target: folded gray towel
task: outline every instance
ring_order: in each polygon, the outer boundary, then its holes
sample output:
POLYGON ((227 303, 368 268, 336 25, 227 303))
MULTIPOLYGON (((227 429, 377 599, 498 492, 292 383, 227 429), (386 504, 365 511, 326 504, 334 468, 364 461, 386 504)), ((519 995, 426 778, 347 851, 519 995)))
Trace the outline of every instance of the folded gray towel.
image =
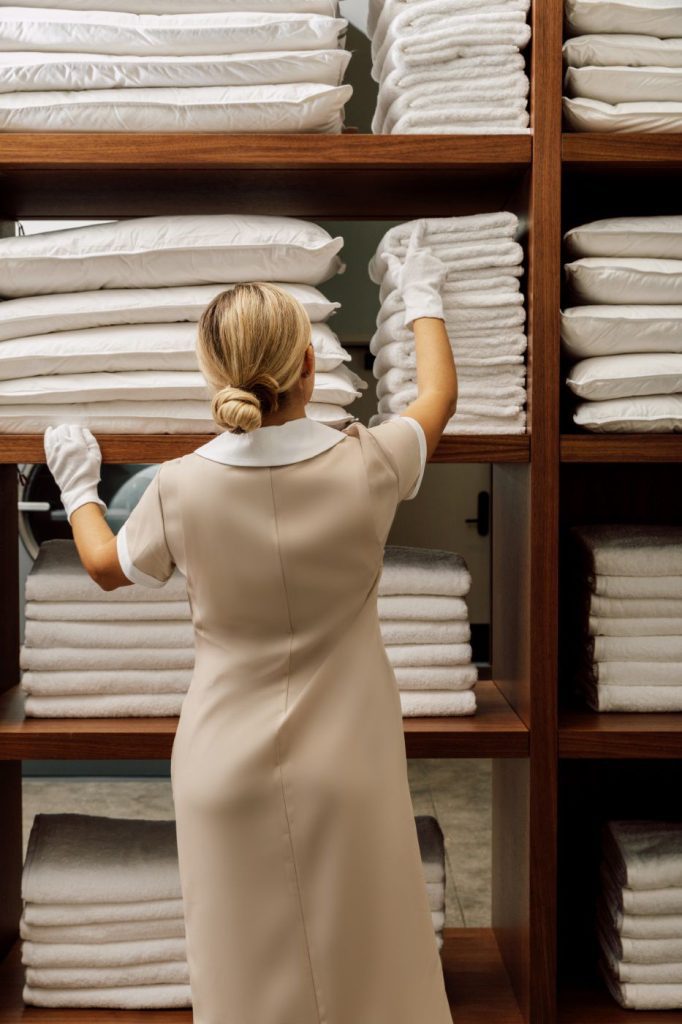
POLYGON ((587 557, 591 570, 591 575, 656 577, 682 575, 682 528, 674 526, 661 526, 614 524, 575 527, 572 532, 587 557))
POLYGON ((459 597, 467 596, 471 586, 471 577, 464 560, 461 555, 445 550, 406 546, 388 545, 385 549, 382 572, 378 592, 380 596, 400 594, 428 594, 459 597))

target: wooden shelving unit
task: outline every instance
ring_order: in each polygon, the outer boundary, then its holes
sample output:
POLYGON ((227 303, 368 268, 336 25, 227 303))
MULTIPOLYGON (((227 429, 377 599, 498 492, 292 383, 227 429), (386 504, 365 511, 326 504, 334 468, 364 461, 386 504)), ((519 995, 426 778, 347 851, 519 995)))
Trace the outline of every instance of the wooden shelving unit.
POLYGON ((624 434, 598 435, 565 435, 561 437, 560 449, 562 462, 585 463, 603 462, 608 463, 634 463, 638 462, 659 463, 673 463, 682 461, 682 434, 624 434))

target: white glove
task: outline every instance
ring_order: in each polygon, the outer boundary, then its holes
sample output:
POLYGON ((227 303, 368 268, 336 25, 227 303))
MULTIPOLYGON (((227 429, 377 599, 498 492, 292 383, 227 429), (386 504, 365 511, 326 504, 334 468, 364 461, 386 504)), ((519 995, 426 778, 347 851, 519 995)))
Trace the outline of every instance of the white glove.
POLYGON ((409 243, 404 264, 392 253, 384 253, 384 258, 396 282, 396 286, 405 306, 404 325, 409 327, 417 317, 433 317, 445 320, 441 291, 448 269, 445 263, 432 253, 430 249, 422 244, 426 226, 424 221, 417 221, 409 243))
POLYGON ((44 446, 48 468, 50 469, 61 492, 61 498, 69 523, 74 510, 89 502, 97 503, 105 512, 108 506, 98 497, 98 485, 100 480, 101 452, 96 439, 88 429, 80 426, 63 424, 57 427, 48 427, 44 436, 44 446))

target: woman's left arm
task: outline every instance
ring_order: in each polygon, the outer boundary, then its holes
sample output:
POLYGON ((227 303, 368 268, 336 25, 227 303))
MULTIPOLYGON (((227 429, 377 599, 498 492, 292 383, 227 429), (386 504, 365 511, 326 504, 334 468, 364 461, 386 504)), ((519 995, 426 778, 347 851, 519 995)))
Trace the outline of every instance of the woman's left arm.
POLYGON ((97 441, 87 428, 69 425, 61 425, 45 431, 44 442, 47 464, 60 489, 62 502, 72 529, 79 556, 86 571, 103 590, 109 591, 132 584, 122 571, 118 557, 116 538, 105 519, 106 505, 98 496, 98 485, 100 481, 101 453, 97 441))

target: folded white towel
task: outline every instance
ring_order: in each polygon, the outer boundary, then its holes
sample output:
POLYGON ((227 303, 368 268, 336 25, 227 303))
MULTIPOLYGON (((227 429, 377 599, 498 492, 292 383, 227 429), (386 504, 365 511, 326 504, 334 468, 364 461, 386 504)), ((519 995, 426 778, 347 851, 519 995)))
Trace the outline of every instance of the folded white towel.
POLYGON ((426 647, 433 645, 449 644, 466 646, 471 636, 470 626, 468 622, 453 621, 381 620, 380 625, 382 639, 387 648, 390 657, 389 645, 418 645, 426 647))
POLYGON ((654 637, 650 636, 608 637, 600 636, 589 638, 588 650, 596 661, 608 661, 627 660, 641 662, 682 662, 682 636, 672 636, 654 637))
MULTIPOLYGON (((139 940, 123 942, 42 944, 29 941, 23 942, 21 948, 22 962, 25 966, 36 967, 71 967, 75 968, 125 966, 162 961, 182 961, 186 956, 186 941, 184 937, 175 938, 139 940)), ((123 861, 123 851, 119 851, 119 859, 123 861)))
POLYGON ((617 959, 628 962, 645 964, 678 962, 682 961, 682 937, 670 939, 631 939, 620 937, 614 931, 609 931, 605 938, 617 959))
POLYGON ((176 717, 180 715, 184 694, 138 694, 113 695, 96 695, 60 696, 27 696, 24 705, 25 714, 29 717, 54 718, 143 717, 176 717))
POLYGON ((105 989, 143 985, 189 985, 189 973, 187 961, 179 960, 125 965, 121 967, 112 967, 101 965, 94 967, 27 967, 25 973, 25 983, 34 988, 53 988, 68 991, 84 989, 105 989))
POLYGON ((682 988, 682 963, 633 963, 620 960, 605 940, 601 945, 603 958, 609 971, 616 982, 627 983, 638 987, 642 985, 646 988, 655 986, 678 985, 682 988))
POLYGON ((110 1008, 115 1010, 188 1008, 192 1007, 191 990, 189 985, 144 985, 104 989, 64 989, 33 987, 25 983, 22 990, 22 1000, 28 1005, 57 1008, 62 1007, 71 1009, 84 1008, 110 1008))
MULTIPOLYGON (((497 293, 520 292, 523 269, 519 264, 501 267, 494 266, 464 271, 452 271, 441 287, 441 293, 446 304, 459 298, 461 304, 472 305, 476 304, 476 296, 472 297, 470 293, 484 293, 489 300, 486 304, 493 304, 497 293)), ((384 302, 397 288, 396 277, 391 273, 386 273, 381 281, 379 295, 380 301, 384 302)), ((441 255, 442 262, 447 262, 446 256, 441 255)))
POLYGON ((572 533, 582 548, 592 575, 623 575, 648 577, 667 576, 682 576, 682 528, 674 526, 609 524, 575 527, 572 533))
POLYGON ((410 667, 394 667, 394 673, 399 690, 416 691, 426 690, 435 691, 464 691, 472 688, 477 683, 478 671, 475 665, 452 666, 426 665, 410 667))
POLYGON ((192 675, 192 669, 171 670, 151 669, 134 671, 56 671, 24 672, 20 683, 21 689, 25 694, 40 697, 66 697, 88 695, 156 694, 160 695, 183 694, 187 692, 192 675))
MULTIPOLYGON (((511 419, 516 417, 523 409, 525 402, 525 393, 514 401, 510 399, 500 399, 496 400, 480 398, 476 399, 460 398, 457 403, 457 412, 462 416, 479 416, 494 419, 511 419)), ((385 395, 377 402, 378 413, 393 413, 400 414, 406 411, 408 407, 416 398, 416 389, 406 389, 397 395, 385 395)))
POLYGON ((645 684, 651 687, 670 686, 682 686, 682 662, 599 661, 591 663, 589 670, 591 681, 600 685, 619 687, 640 687, 645 684))
POLYGON ((427 882, 426 887, 429 900, 429 906, 432 911, 437 911, 444 910, 445 906, 445 881, 440 882, 427 882))
MULTIPOLYGON (((501 346, 479 346, 469 343, 462 345, 455 339, 451 339, 451 347, 460 373, 472 372, 477 369, 481 373, 508 371, 512 368, 523 368, 523 355, 527 346, 525 335, 519 334, 515 344, 509 346, 506 350, 501 346)), ((379 379, 393 369, 416 380, 416 351, 413 343, 402 341, 393 341, 379 348, 372 368, 374 377, 379 379)))
POLYGON ((411 643, 386 645, 385 649, 390 662, 394 669, 400 668, 469 666, 472 658, 472 649, 469 643, 426 643, 411 643))
POLYGON ((471 585, 471 577, 464 560, 461 555, 446 550, 398 545, 387 545, 384 552, 383 566, 378 588, 379 596, 400 594, 405 595, 438 595, 462 597, 468 595, 471 585))
POLYGON ((394 70, 404 71, 413 71, 434 66, 447 66, 458 60, 481 57, 518 55, 520 47, 511 42, 503 42, 498 39, 492 39, 482 43, 469 42, 449 39, 439 53, 434 45, 425 53, 418 53, 392 46, 386 53, 382 65, 372 69, 372 76, 379 82, 394 70))
POLYGON ((530 85, 527 75, 522 71, 514 71, 508 74, 489 78, 475 78, 456 80, 444 79, 439 82, 424 82, 407 87, 386 106, 377 108, 371 126, 375 134, 390 134, 403 116, 420 109, 431 111, 441 109, 452 113, 453 119, 457 120, 461 108, 469 104, 496 103, 501 114, 503 107, 517 113, 525 110, 530 85), (512 98, 518 98, 518 102, 512 102, 512 98))
POLYGON ((431 815, 415 815, 415 825, 424 875, 427 883, 445 883, 445 854, 444 835, 438 819, 431 815))
POLYGON ((595 616, 613 618, 672 618, 677 617, 682 619, 682 598, 615 598, 592 595, 590 603, 590 612, 595 616))
POLYGON ((639 617, 630 619, 626 618, 612 618, 589 615, 589 631, 591 635, 614 636, 682 636, 682 617, 664 618, 660 617, 652 618, 639 617))
POLYGON ((467 716, 475 714, 476 710, 475 690, 464 691, 442 691, 418 690, 412 691, 400 690, 400 700, 403 717, 462 716, 467 716))
MULTIPOLYGON (((623 914, 619 908, 605 900, 605 910, 609 916, 609 921, 615 931, 623 938, 642 939, 662 939, 679 938, 682 934, 682 915, 641 915, 623 914)), ((680 967, 682 971, 682 961, 680 967)))
MULTIPOLYGON (((446 423, 443 433, 446 436, 486 434, 524 434, 526 430, 526 412, 521 412, 516 416, 506 419, 496 419, 492 417, 478 416, 468 416, 458 413, 446 423)), ((373 414, 369 420, 369 426, 373 426, 391 418, 396 414, 373 414)))
POLYGON ((22 918, 27 925, 41 927, 82 926, 89 924, 107 925, 119 922, 150 922, 166 919, 176 919, 183 916, 183 897, 151 899, 127 902, 123 901, 46 903, 26 902, 23 907, 22 918))
MULTIPOLYGON (((185 935, 184 917, 164 918, 156 920, 120 921, 108 923, 46 926, 29 924, 22 913, 20 921, 20 935, 22 939, 44 944, 120 942, 124 941, 182 937, 185 935)), ((117 984, 113 981, 106 984, 117 984)))
MULTIPOLYGON (((484 371, 471 376, 458 363, 457 368, 458 373, 459 393, 461 397, 501 397, 505 392, 519 398, 519 390, 524 388, 526 376, 525 366, 511 368, 505 367, 493 367, 490 372, 484 371)), ((389 394, 398 394, 406 389, 417 390, 417 376, 415 371, 392 368, 378 379, 376 391, 378 400, 389 394)), ((525 400, 525 390, 521 397, 525 400)))
POLYGON ((667 886, 682 887, 682 825, 674 822, 636 820, 622 821, 610 821, 604 829, 604 853, 616 884, 636 889, 659 889, 667 886))
POLYGON ((150 601, 145 603, 101 600, 89 602, 67 601, 30 601, 25 604, 26 619, 55 622, 83 622, 136 621, 141 620, 150 621, 191 619, 190 607, 188 601, 150 601))
MULTIPOLYGON (((425 243, 434 251, 441 255, 441 247, 462 242, 466 243, 492 239, 513 239, 518 231, 519 220, 516 214, 505 211, 450 217, 431 217, 423 218, 425 243)), ((379 283, 382 275, 388 268, 380 253, 389 252, 401 258, 405 257, 417 220, 401 222, 390 229, 383 235, 376 254, 370 262, 370 277, 375 283, 379 283)))
POLYGON ((601 878, 604 890, 615 906, 619 908, 621 912, 630 916, 665 916, 669 915, 678 916, 682 915, 682 887, 669 886, 656 889, 635 889, 618 884, 612 877, 609 865, 605 864, 602 868, 601 878))
MULTIPOLYGON (((481 357, 490 357, 515 354, 523 354, 527 348, 527 339, 523 331, 510 329, 495 330, 487 334, 470 330, 461 326, 458 330, 450 333, 450 342, 455 354, 471 356, 478 353, 481 357)), ((398 314, 382 322, 370 341, 370 352, 377 357, 383 348, 399 344, 403 346, 404 358, 409 358, 411 350, 414 359, 414 334, 404 327, 398 314)))
POLYGON ((91 623, 57 622, 46 622, 27 619, 25 630, 25 646, 47 648, 58 646, 92 648, 117 646, 158 649, 185 649, 194 647, 194 631, 191 622, 183 621, 115 621, 91 623))
MULTIPOLYGON (((482 277, 498 276, 493 271, 500 272, 503 268, 521 266, 523 259, 523 250, 519 243, 508 238, 483 240, 468 239, 451 243, 451 248, 447 255, 441 251, 437 255, 447 263, 449 280, 456 280, 458 272, 487 271, 482 277)), ((381 284, 385 276, 395 287, 396 283, 390 274, 383 254, 392 250, 385 247, 382 239, 375 255, 369 264, 370 278, 377 284, 381 284)), ((464 279, 475 281, 475 277, 468 277, 464 279)))
POLYGON ((587 691, 588 702, 597 711, 652 713, 661 712, 682 712, 682 685, 652 686, 648 685, 636 686, 618 686, 604 685, 600 683, 595 691, 587 691))
MULTIPOLYGON (((379 46, 390 24, 398 15, 417 11, 415 3, 423 4, 423 0, 369 0, 367 23, 367 34, 375 46, 379 46)), ((506 0, 488 0, 484 3, 474 0, 448 0, 447 4, 439 9, 449 13, 472 11, 482 11, 502 9, 506 0)), ((517 8, 519 3, 509 0, 511 9, 517 8)))
POLYGON ((396 620, 461 621, 468 621, 468 610, 466 602, 463 598, 434 595, 419 595, 398 594, 378 597, 378 611, 380 619, 396 620))
MULTIPOLYGON (((445 309, 445 323, 449 335, 474 334, 477 329, 481 334, 490 335, 500 331, 513 330, 516 334, 525 323, 526 317, 525 309, 517 304, 495 309, 474 307, 454 307, 445 309)), ((392 319, 400 320, 405 309, 395 309, 392 314, 387 307, 382 306, 377 317, 377 326, 380 327, 385 322, 392 319)))
POLYGON ((459 112, 456 118, 448 111, 430 113, 410 112, 401 117, 393 129, 393 134, 525 134, 530 134, 530 117, 527 111, 505 118, 500 115, 495 116, 493 106, 484 111, 483 109, 469 112, 468 117, 459 112))
POLYGON ((78 671, 83 672, 161 670, 193 670, 196 655, 192 648, 178 649, 126 648, 32 648, 22 647, 20 657, 21 668, 25 671, 45 672, 58 671, 78 671))
MULTIPOLYGON (((462 411, 474 412, 474 406, 487 406, 485 413, 495 415, 498 408, 512 407, 513 411, 507 415, 514 415, 522 409, 526 401, 526 388, 521 384, 502 385, 484 380, 459 381, 457 406, 462 411)), ((397 391, 390 391, 384 384, 380 394, 377 389, 379 411, 402 413, 418 396, 418 388, 416 384, 407 384, 397 391)), ((477 413, 483 410, 475 409, 477 413)))
POLYGON ((619 575, 608 576, 598 575, 587 581, 595 594, 606 598, 634 600, 647 599, 671 599, 682 600, 682 576, 658 576, 654 577, 619 575))

